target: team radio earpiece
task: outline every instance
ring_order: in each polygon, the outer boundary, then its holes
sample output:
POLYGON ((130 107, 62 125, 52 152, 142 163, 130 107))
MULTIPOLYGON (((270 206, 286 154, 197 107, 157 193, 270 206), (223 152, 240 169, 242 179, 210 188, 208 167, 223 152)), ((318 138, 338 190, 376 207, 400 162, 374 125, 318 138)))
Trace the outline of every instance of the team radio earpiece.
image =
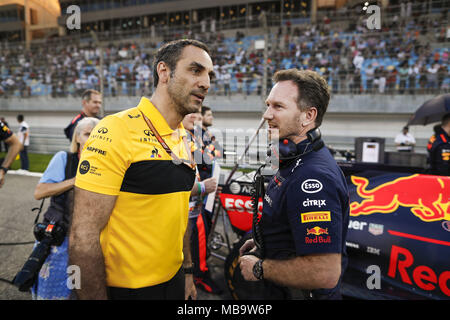
MULTIPOLYGON (((312 147, 307 146, 302 153, 298 153, 297 147, 295 143, 288 139, 279 139, 279 155, 274 156, 278 156, 280 164, 282 163, 284 164, 307 154, 310 152, 320 150, 324 146, 324 142, 321 138, 321 133, 319 128, 314 128, 307 132, 306 135, 309 143, 312 147)), ((273 148, 269 148, 267 154, 270 158, 273 148)))

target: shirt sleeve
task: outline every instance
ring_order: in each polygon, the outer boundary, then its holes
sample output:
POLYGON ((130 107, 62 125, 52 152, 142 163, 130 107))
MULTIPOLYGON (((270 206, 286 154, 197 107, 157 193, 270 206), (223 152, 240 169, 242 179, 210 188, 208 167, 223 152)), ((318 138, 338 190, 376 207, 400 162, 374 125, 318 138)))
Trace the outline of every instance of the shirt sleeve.
POLYGON ((125 173, 131 162, 131 153, 130 149, 131 141, 130 134, 124 121, 113 115, 105 118, 99 122, 97 126, 93 129, 82 151, 78 168, 75 185, 80 188, 93 192, 110 195, 118 195, 122 184, 125 173))
POLYGON ((449 176, 450 174, 450 144, 446 143, 448 144, 442 144, 437 147, 435 153, 436 151, 436 169, 438 174, 441 175, 449 176))
POLYGON ((61 182, 65 180, 65 169, 67 161, 67 153, 63 151, 59 151, 61 152, 56 153, 51 160, 39 182, 40 183, 57 183, 61 182))
POLYGON ((343 219, 342 206, 337 185, 335 181, 331 176, 316 174, 318 172, 308 172, 308 175, 304 176, 295 180, 288 186, 287 201, 287 211, 296 250, 298 255, 304 255, 318 253, 342 253, 342 224, 343 219))

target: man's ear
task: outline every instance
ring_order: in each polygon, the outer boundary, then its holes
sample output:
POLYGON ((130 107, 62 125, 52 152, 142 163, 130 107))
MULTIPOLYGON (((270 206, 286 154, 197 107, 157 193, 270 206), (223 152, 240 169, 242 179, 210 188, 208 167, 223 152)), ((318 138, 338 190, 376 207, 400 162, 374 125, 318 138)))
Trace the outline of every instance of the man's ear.
POLYGON ((158 82, 167 84, 166 83, 168 82, 170 75, 170 71, 167 65, 164 61, 160 61, 157 65, 157 71, 159 79, 159 81, 158 82))
POLYGON ((302 122, 302 126, 306 127, 307 126, 315 122, 318 112, 316 107, 310 107, 304 114, 304 119, 302 122))

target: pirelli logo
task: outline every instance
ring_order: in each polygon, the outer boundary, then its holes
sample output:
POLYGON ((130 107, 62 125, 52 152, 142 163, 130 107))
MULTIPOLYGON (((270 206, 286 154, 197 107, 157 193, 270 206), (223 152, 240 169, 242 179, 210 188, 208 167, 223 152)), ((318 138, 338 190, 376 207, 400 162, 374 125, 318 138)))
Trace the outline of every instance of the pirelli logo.
POLYGON ((330 211, 321 211, 317 212, 312 212, 302 213, 301 216, 301 223, 320 222, 327 221, 331 221, 331 215, 330 211))

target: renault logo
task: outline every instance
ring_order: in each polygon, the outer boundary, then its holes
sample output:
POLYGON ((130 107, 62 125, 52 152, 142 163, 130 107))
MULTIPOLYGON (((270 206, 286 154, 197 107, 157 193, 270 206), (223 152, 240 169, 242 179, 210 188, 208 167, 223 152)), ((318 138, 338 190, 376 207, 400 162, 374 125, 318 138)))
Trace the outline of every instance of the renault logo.
POLYGON ((148 136, 151 136, 149 135, 154 136, 153 132, 152 131, 147 129, 148 130, 144 130, 144 134, 148 136))

